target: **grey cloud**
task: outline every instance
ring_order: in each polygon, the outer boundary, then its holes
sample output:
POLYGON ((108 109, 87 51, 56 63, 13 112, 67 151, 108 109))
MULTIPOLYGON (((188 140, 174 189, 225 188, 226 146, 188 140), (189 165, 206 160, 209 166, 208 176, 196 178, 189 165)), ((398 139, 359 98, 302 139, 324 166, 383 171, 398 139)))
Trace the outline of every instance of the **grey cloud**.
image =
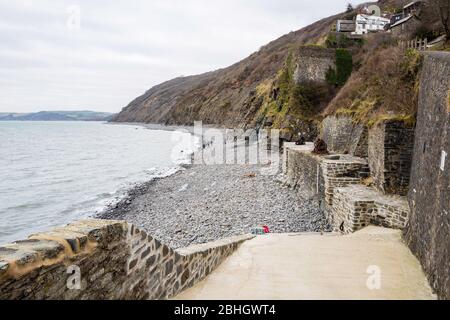
POLYGON ((0 111, 30 112, 40 109, 90 109, 102 111, 118 111, 134 98, 152 86, 169 79, 182 75, 196 74, 228 66, 256 51, 263 45, 291 31, 299 29, 319 19, 344 10, 348 0, 231 0, 227 1, 209 0, 140 0, 118 1, 94 0, 73 1, 29 0, 14 1, 0 0, 0 111), (67 29, 68 7, 76 4, 81 10, 81 28, 76 30, 67 29))

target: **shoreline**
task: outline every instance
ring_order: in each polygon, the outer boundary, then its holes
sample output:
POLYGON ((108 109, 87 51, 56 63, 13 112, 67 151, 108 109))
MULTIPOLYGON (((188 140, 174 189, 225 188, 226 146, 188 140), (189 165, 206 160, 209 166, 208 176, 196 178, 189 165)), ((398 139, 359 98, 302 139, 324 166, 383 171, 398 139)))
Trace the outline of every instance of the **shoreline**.
MULTIPOLYGON (((191 156, 190 164, 180 164, 181 169, 169 176, 155 178, 130 188, 124 197, 117 202, 108 205, 100 212, 96 214, 95 218, 110 220, 124 220, 135 225, 170 247, 175 249, 195 244, 205 243, 223 238, 250 233, 253 227, 268 226, 271 232, 280 233, 315 232, 328 232, 329 228, 324 215, 316 200, 305 200, 301 195, 301 191, 293 190, 281 184, 278 175, 266 175, 262 173, 267 166, 260 164, 228 164, 216 165, 196 164, 194 160, 198 160, 196 152, 202 151, 203 160, 210 160, 212 156, 207 144, 195 149, 191 156)), ((233 153, 241 148, 245 148, 244 144, 226 143, 226 153, 233 153)), ((168 126, 139 124, 151 130, 168 130, 168 126)), ((184 127, 170 126, 173 131, 184 127)), ((257 144, 251 144, 252 149, 257 144)))

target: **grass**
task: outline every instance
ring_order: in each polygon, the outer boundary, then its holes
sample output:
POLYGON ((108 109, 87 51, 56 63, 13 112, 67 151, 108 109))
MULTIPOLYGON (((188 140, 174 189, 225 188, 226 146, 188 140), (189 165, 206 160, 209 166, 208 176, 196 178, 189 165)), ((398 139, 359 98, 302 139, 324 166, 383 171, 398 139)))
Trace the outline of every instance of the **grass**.
POLYGON ((414 127, 414 126, 416 122, 416 117, 413 115, 378 115, 377 117, 370 120, 369 119, 368 126, 369 128, 374 126, 380 123, 388 121, 398 121, 403 123, 407 126, 410 127, 414 127))
POLYGON ((450 88, 449 88, 447 96, 447 111, 450 112, 450 88))

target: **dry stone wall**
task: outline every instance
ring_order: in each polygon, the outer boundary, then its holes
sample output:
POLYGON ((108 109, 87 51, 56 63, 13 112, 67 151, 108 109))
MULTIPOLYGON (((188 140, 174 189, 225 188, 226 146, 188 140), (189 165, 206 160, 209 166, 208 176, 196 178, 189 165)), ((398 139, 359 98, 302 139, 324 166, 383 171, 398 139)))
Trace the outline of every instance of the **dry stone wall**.
POLYGON ((173 296, 201 280, 213 270, 244 241, 251 238, 250 234, 174 251, 132 225, 122 221, 85 220, 45 233, 33 235, 29 239, 0 247, 0 299, 165 299, 173 296))

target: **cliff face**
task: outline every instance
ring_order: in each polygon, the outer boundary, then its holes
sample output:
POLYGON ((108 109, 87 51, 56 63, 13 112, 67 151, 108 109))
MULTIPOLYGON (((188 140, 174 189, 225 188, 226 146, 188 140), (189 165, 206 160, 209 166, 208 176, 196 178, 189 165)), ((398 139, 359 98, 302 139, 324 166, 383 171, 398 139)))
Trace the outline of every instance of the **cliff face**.
POLYGON ((257 93, 257 87, 263 83, 269 82, 274 79, 286 60, 290 48, 296 45, 317 43, 324 39, 337 18, 343 18, 346 14, 340 14, 319 21, 298 31, 290 33, 268 44, 255 53, 243 60, 227 68, 199 75, 177 78, 153 87, 144 94, 133 101, 116 116, 112 121, 123 122, 138 122, 191 125, 194 120, 201 120, 207 124, 217 124, 227 126, 242 126, 254 122, 257 113, 263 102, 257 93))

